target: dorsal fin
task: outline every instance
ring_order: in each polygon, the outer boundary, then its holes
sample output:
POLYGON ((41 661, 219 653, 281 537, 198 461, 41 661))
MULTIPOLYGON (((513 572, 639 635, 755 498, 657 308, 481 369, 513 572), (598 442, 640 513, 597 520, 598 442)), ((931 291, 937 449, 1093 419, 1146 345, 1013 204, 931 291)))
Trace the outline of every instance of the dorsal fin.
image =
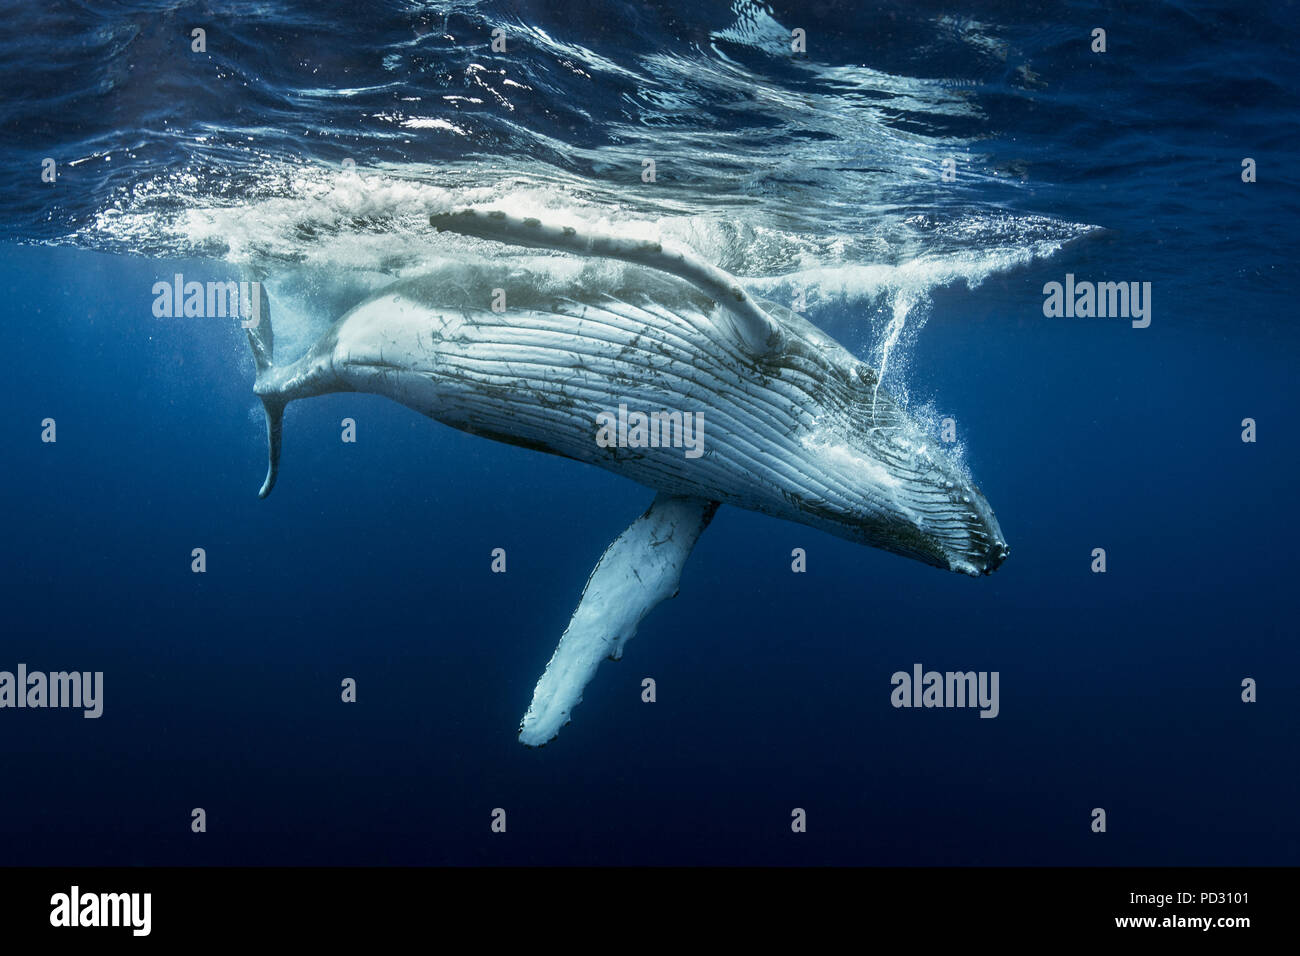
POLYGON ((624 238, 609 234, 543 224, 539 219, 512 216, 504 212, 467 209, 458 212, 432 215, 430 221, 436 229, 532 248, 542 248, 617 259, 657 269, 684 279, 716 301, 731 321, 736 336, 752 355, 761 356, 779 348, 783 338, 780 327, 770 314, 760 307, 729 273, 703 260, 687 249, 649 240, 624 238))

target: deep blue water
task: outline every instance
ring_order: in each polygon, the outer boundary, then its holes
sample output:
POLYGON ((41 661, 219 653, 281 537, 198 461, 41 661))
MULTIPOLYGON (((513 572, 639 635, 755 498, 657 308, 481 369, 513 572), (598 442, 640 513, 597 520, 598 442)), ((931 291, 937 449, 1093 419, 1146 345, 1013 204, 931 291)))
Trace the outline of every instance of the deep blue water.
POLYGON ((3 492, 5 553, 0 669, 104 671, 104 715, 0 708, 0 862, 22 864, 397 863, 1300 864, 1300 656, 1296 649, 1296 420, 1297 11, 1294 4, 874 4, 341 4, 7 4, 0 53, 1 284, 7 291, 3 492), (153 282, 263 276, 284 322, 331 320, 367 287, 418 271, 440 249, 426 213, 454 200, 646 223, 780 299, 805 288, 809 317, 873 364, 922 419, 956 418, 964 462, 995 509, 1012 554, 993 576, 969 579, 754 513, 723 507, 690 558, 679 595, 646 618, 620 663, 605 663, 560 738, 540 751, 516 743, 516 725, 597 558, 654 493, 605 471, 462 434, 376 396, 334 394, 289 406, 280 485, 258 501, 266 448, 246 344, 230 320, 154 318, 153 282), (930 669, 999 671, 1001 715, 890 707, 890 674, 919 662, 930 669), (1077 278, 1152 282, 1152 323, 1043 316, 1043 285, 1077 278), (808 573, 790 573, 791 548, 808 549, 808 573), (508 573, 489 573, 494 547, 508 549, 508 573), (793 28, 807 30, 808 54, 789 54, 793 28), (338 441, 343 417, 358 421, 358 443, 338 441), (190 833, 191 808, 207 810, 208 833, 190 833), (808 833, 791 833, 791 808, 807 809, 808 833), (339 701, 344 676, 358 680, 358 703, 339 701), (190 52, 192 27, 207 29, 207 53, 190 52), (192 548, 207 549, 207 573, 190 573, 192 548), (508 833, 488 831, 495 807, 507 809, 508 833), (1107 833, 1090 832, 1092 808, 1107 809, 1107 833), (658 681, 657 703, 640 702, 645 676, 658 681), (1096 26, 1107 29, 1107 52, 1088 50, 1096 26), (1107 573, 1090 572, 1095 547, 1107 549, 1107 573), (507 53, 490 51, 492 28, 506 30, 507 53), (658 182, 640 181, 645 156, 656 158, 658 182), (43 158, 56 159, 57 182, 40 182, 43 158), (57 420, 57 443, 40 441, 44 418, 57 420), (1258 182, 1242 182, 1242 158, 1256 160, 1258 182), (1258 702, 1241 701, 1245 677, 1258 681, 1258 702), (1242 442, 1242 419, 1257 421, 1258 441, 1242 442))

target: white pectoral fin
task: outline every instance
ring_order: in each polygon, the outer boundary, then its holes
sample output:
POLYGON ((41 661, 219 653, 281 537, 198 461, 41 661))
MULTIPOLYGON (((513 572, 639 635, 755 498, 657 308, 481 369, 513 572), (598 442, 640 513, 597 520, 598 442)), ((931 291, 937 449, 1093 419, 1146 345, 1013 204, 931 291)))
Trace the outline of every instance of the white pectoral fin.
POLYGON ((783 337, 779 325, 748 293, 732 275, 700 258, 689 250, 655 241, 617 236, 593 230, 546 224, 535 218, 513 216, 502 211, 467 209, 431 215, 431 225, 438 229, 530 248, 541 248, 616 259, 660 270, 686 280, 717 302, 741 342, 752 355, 762 356, 780 347, 783 337))
POLYGON ((682 569, 698 538, 711 519, 719 504, 700 498, 659 494, 645 513, 631 524, 606 550, 592 572, 567 629, 534 690, 533 699, 520 725, 519 740, 528 746, 541 746, 556 736, 582 698, 582 693, 604 658, 619 659, 624 644, 635 634, 638 624, 657 604, 676 595, 682 569))

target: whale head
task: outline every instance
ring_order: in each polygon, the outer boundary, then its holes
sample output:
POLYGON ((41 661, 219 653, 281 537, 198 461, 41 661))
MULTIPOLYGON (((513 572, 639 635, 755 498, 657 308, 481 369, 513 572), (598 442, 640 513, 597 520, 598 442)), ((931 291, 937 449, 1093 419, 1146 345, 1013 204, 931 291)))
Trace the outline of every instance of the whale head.
MULTIPOLYGON (((911 415, 880 386, 877 371, 853 357, 837 342, 787 314, 784 323, 791 331, 798 322, 801 333, 787 336, 786 351, 792 365, 817 368, 814 392, 804 406, 813 412, 802 419, 793 440, 799 451, 799 463, 782 493, 803 513, 805 524, 820 525, 834 534, 945 569, 974 576, 994 572, 1008 556, 1009 548, 987 499, 928 427, 911 415)), ((775 314, 785 311, 767 304, 775 314)))
POLYGON ((975 576, 994 572, 1008 556, 1009 549, 988 500, 963 472, 912 421, 884 430, 865 420, 851 430, 827 429, 808 435, 804 444, 810 462, 822 468, 821 481, 851 482, 856 492, 856 508, 835 518, 852 530, 849 536, 862 543, 951 571, 975 576))

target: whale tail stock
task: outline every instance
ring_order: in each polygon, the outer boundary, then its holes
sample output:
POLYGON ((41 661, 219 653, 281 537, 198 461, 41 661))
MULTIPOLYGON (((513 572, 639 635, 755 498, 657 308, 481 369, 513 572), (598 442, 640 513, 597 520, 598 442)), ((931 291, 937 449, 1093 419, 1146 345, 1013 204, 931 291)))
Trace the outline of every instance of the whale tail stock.
POLYGON ((268 472, 259 493, 259 498, 267 497, 275 484, 278 474, 281 445, 283 413, 288 399, 267 385, 274 371, 273 359, 274 345, 269 302, 265 289, 259 281, 256 285, 258 294, 254 304, 254 324, 245 329, 253 356, 256 369, 255 391, 262 400, 266 422, 268 446, 268 472))

